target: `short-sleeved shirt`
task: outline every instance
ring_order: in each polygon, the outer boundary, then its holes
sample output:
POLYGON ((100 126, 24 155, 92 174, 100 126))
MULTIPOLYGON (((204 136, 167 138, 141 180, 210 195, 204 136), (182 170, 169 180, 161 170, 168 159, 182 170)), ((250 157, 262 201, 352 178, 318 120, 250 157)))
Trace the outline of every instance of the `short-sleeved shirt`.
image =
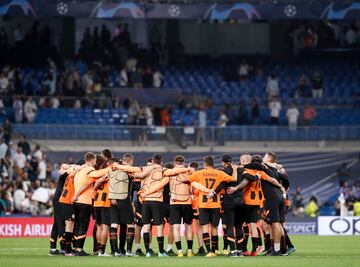
MULTIPOLYGON (((227 182, 232 181, 232 177, 222 171, 211 168, 200 170, 195 172, 191 175, 188 178, 191 183, 195 181, 201 184, 207 188, 211 190, 217 188, 221 182, 227 182)), ((199 208, 221 208, 221 204, 220 199, 217 195, 210 199, 207 198, 207 194, 199 190, 199 208)))
MULTIPOLYGON (((90 183, 91 179, 89 175, 90 172, 94 170, 94 168, 90 166, 86 166, 76 174, 74 180, 74 184, 75 194, 85 185, 90 183)), ((92 189, 90 186, 81 194, 80 194, 76 203, 80 203, 85 204, 92 205, 92 197, 91 193, 92 189)))
POLYGON ((74 195, 75 192, 74 187, 74 176, 70 176, 68 175, 65 181, 61 195, 59 199, 59 202, 65 204, 70 204, 72 203, 72 199, 74 195))
POLYGON ((107 178, 106 180, 102 182, 100 186, 97 188, 94 199, 94 207, 110 207, 109 192, 109 181, 107 178))

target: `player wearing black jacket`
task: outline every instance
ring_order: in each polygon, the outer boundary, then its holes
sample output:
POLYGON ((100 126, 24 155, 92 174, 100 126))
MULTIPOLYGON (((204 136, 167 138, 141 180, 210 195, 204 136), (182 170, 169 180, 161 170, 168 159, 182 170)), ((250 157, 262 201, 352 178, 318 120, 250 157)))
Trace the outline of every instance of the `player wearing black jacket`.
MULTIPOLYGON (((230 253, 227 255, 230 257, 238 257, 239 255, 236 250, 236 240, 241 241, 243 238, 242 226, 244 222, 244 200, 243 191, 242 187, 230 194, 229 195, 226 191, 229 187, 235 187, 241 184, 244 186, 246 185, 248 181, 255 181, 259 178, 257 176, 253 176, 249 174, 243 174, 244 169, 241 165, 237 170, 237 182, 222 183, 215 190, 216 194, 220 193, 224 188, 225 192, 223 198, 222 206, 224 210, 223 218, 223 222, 226 226, 226 230, 227 240, 230 247, 230 253), (236 238, 235 240, 234 226, 236 230, 236 238)), ((223 171, 229 175, 232 175, 233 172, 231 164, 232 164, 232 160, 231 156, 225 155, 221 158, 221 162, 224 168, 223 171)), ((244 158, 242 155, 241 163, 244 163, 244 158)))
MULTIPOLYGON (((278 188, 273 185, 266 182, 267 181, 262 181, 262 185, 264 194, 265 195, 264 212, 265 221, 271 225, 271 229, 274 241, 274 249, 266 255, 275 256, 279 256, 286 255, 285 242, 285 234, 283 229, 282 224, 285 220, 285 214, 286 210, 284 201, 286 192, 284 187, 278 188)), ((263 158, 264 166, 265 167, 264 171, 270 176, 274 178, 283 184, 286 184, 286 178, 280 171, 280 165, 276 165, 276 154, 271 152, 267 152, 263 158)))
POLYGON ((62 238, 63 232, 64 234, 65 228, 64 223, 61 216, 61 208, 59 202, 60 197, 62 192, 65 181, 68 175, 68 173, 63 171, 65 169, 66 165, 62 165, 62 166, 59 173, 59 177, 57 181, 57 186, 52 200, 54 217, 54 221, 51 232, 50 241, 50 247, 49 256, 58 255, 65 252, 65 244, 63 239, 62 238), (60 237, 60 242, 61 248, 60 253, 56 248, 56 246, 58 237, 60 237))

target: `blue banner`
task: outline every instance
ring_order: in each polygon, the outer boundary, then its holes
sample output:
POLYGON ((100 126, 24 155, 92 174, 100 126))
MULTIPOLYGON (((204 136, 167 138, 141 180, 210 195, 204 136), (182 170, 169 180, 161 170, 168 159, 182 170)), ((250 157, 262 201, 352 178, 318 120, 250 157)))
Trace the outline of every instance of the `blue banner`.
POLYGON ((313 1, 307 4, 295 2, 289 2, 289 4, 279 3, 254 3, 250 2, 228 3, 200 3, 182 4, 150 3, 144 4, 133 2, 79 1, 57 1, 35 0, 0 0, 0 15, 25 16, 64 16, 83 17, 106 18, 123 18, 146 19, 156 18, 179 19, 208 20, 235 20, 246 21, 269 20, 285 20, 304 19, 319 20, 323 19, 334 20, 356 20, 360 19, 360 2, 342 3, 313 1))

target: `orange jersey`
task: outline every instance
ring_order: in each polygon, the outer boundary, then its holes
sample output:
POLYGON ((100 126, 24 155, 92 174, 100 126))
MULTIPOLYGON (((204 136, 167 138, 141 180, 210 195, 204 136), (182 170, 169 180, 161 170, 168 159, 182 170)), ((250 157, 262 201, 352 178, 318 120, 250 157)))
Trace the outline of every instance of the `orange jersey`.
MULTIPOLYGON (((211 168, 207 168, 202 170, 194 172, 193 174, 188 177, 190 182, 197 182, 209 189, 212 190, 216 189, 220 184, 222 182, 228 182, 233 180, 231 176, 222 171, 215 169, 211 168)), ((212 199, 208 199, 206 193, 202 191, 199 191, 199 208, 221 208, 220 198, 216 194, 212 199)))
MULTIPOLYGON (((245 186, 243 190, 244 192, 244 203, 247 205, 258 205, 263 208, 263 203, 265 199, 264 196, 262 189, 261 182, 259 179, 258 181, 254 181, 249 183, 245 186)), ((253 176, 257 176, 256 175, 260 176, 260 179, 265 180, 269 179, 270 178, 265 172, 257 170, 244 168, 244 174, 248 173, 253 176)))
POLYGON ((199 190, 195 188, 192 188, 192 207, 195 211, 196 210, 199 208, 199 190))
POLYGON ((110 207, 109 192, 109 179, 105 179, 97 189, 95 193, 94 202, 93 206, 96 207, 110 207))
POLYGON ((74 176, 69 176, 67 177, 64 184, 62 193, 60 197, 59 202, 66 204, 72 204, 72 199, 74 195, 75 192, 74 187, 74 176))
POLYGON ((106 168, 98 170, 96 170, 91 166, 86 166, 75 175, 74 182, 75 193, 78 197, 76 203, 80 203, 85 204, 92 205, 92 188, 91 183, 93 183, 95 178, 96 179, 102 177, 108 174, 110 168, 106 168), (81 191, 85 188, 86 188, 85 191, 81 191), (79 195, 77 194, 82 193, 79 195))

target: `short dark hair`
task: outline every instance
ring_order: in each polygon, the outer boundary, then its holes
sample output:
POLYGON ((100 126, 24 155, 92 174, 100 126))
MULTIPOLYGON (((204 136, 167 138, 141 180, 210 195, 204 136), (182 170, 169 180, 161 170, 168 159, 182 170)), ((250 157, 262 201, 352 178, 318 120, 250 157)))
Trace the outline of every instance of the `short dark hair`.
POLYGON ((253 155, 251 161, 251 162, 255 162, 262 163, 263 161, 262 157, 259 155, 253 155))
POLYGON ((270 157, 271 161, 272 163, 273 161, 273 163, 277 161, 277 156, 275 152, 267 152, 266 154, 270 157))
POLYGON ((132 160, 133 161, 134 161, 134 157, 133 155, 129 153, 125 153, 122 158, 122 162, 128 162, 132 160))
POLYGON ((197 162, 191 162, 189 165, 190 167, 195 169, 196 171, 198 169, 199 165, 197 162))
POLYGON ((100 155, 96 155, 96 163, 94 168, 97 169, 101 169, 106 167, 107 160, 104 156, 100 155))
POLYGON ((203 161, 205 165, 210 167, 214 167, 215 163, 215 160, 213 156, 206 156, 203 161))
POLYGON ((147 161, 147 163, 152 163, 152 158, 148 158, 147 161))
POLYGON ((109 160, 113 157, 112 153, 109 149, 105 149, 100 153, 108 160, 109 160))
POLYGON ((174 162, 177 164, 181 165, 185 163, 185 159, 182 155, 178 155, 174 157, 174 162))
POLYGON ((154 154, 152 157, 152 162, 155 164, 161 164, 162 162, 162 156, 159 154, 154 154))
POLYGON ((169 162, 168 162, 163 166, 167 169, 173 169, 174 167, 173 163, 169 162))
POLYGON ((85 162, 87 162, 91 160, 96 159, 96 155, 95 154, 91 152, 87 152, 85 155, 85 162))

